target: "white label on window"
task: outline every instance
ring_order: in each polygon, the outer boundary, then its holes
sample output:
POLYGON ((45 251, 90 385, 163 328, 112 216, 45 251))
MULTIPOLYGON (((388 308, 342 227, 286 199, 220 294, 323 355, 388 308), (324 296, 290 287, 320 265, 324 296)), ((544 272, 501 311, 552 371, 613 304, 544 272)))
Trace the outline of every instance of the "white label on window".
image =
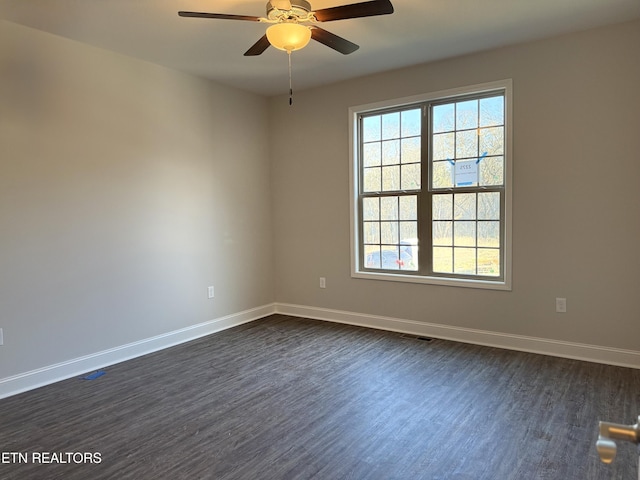
POLYGON ((467 186, 477 184, 478 180, 478 162, 475 160, 470 160, 466 161, 456 161, 454 169, 455 179, 455 186, 467 186))

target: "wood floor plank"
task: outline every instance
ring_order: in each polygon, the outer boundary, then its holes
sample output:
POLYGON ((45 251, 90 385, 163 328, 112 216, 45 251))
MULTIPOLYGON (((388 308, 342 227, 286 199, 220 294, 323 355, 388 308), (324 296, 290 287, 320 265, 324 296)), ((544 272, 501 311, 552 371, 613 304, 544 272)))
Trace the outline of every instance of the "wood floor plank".
POLYGON ((0 479, 214 479, 218 480, 295 479, 445 479, 449 480, 540 479, 636 479, 638 459, 633 445, 619 445, 618 456, 612 466, 600 463, 595 447, 598 420, 634 424, 640 411, 640 371, 630 369, 438 340, 426 342, 394 333, 273 314, 264 319, 105 369, 106 375, 91 381, 73 379, 0 400, 0 448, 1 452, 100 452, 100 464, 74 464, 0 463, 0 479))

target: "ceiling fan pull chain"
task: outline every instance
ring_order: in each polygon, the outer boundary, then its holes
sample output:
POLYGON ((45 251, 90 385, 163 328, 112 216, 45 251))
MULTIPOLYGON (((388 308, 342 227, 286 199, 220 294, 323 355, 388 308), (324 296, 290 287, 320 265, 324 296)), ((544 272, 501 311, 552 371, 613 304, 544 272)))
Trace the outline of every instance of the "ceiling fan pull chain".
POLYGON ((288 56, 288 61, 289 81, 289 96, 290 94, 289 101, 289 105, 291 106, 293 102, 292 78, 291 55, 291 50, 287 50, 288 56))

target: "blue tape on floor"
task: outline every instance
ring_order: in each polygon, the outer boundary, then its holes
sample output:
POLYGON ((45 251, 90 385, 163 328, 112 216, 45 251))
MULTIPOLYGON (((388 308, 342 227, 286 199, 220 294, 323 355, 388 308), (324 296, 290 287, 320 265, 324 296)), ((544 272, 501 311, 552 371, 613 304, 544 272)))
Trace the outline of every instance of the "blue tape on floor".
POLYGON ((101 370, 99 370, 97 371, 81 378, 85 379, 83 380, 93 380, 97 378, 106 374, 106 372, 101 370))

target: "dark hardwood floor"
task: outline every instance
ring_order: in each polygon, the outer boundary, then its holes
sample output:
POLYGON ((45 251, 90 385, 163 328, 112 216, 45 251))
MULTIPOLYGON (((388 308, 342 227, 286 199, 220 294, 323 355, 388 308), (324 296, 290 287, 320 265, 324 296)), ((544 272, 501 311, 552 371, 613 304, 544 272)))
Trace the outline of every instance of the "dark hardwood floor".
POLYGON ((28 454, 27 462, 0 463, 1 480, 146 479, 403 479, 479 480, 484 479, 637 479, 637 454, 634 445, 619 445, 617 458, 611 466, 600 463, 595 447, 598 420, 632 424, 640 413, 640 370, 629 369, 439 340, 425 341, 393 333, 278 315, 104 369, 106 374, 92 381, 74 378, 0 401, 0 452, 7 461, 7 451, 28 454), (33 452, 94 453, 100 463, 74 463, 41 463, 32 461, 33 452))

